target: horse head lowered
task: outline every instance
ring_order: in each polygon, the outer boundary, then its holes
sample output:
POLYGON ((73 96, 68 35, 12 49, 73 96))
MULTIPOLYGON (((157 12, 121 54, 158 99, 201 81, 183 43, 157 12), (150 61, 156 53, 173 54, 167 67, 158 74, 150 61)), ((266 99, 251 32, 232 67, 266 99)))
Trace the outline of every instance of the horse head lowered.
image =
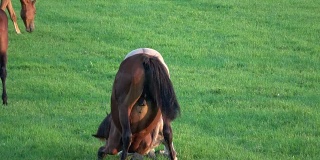
MULTIPOLYGON (((36 8, 35 6, 36 0, 20 0, 21 6, 21 10, 20 15, 25 25, 26 30, 27 32, 31 32, 34 31, 35 27, 34 22, 36 12, 36 8)), ((16 32, 16 33, 20 34, 21 32, 18 26, 17 21, 17 17, 13 8, 11 0, 1 0, 1 9, 3 10, 7 9, 10 15, 11 21, 12 19, 16 32)))
POLYGON ((25 25, 27 33, 28 32, 32 32, 35 28, 34 21, 36 12, 36 8, 35 6, 36 0, 20 0, 21 4, 21 10, 20 14, 23 21, 25 25))

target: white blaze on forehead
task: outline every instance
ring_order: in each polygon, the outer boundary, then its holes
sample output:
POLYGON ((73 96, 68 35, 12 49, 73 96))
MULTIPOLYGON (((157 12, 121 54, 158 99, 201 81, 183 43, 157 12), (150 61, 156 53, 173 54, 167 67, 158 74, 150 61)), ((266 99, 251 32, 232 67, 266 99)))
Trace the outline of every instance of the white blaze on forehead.
POLYGON ((139 48, 130 52, 126 55, 125 59, 131 56, 138 54, 145 54, 156 57, 160 60, 167 70, 167 71, 170 78, 169 70, 163 58, 159 52, 153 49, 149 48, 139 48))

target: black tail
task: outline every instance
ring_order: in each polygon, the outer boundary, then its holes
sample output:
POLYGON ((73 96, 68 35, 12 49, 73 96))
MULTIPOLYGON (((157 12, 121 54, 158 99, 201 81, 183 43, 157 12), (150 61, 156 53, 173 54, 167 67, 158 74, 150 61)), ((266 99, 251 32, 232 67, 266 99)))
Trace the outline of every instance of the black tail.
POLYGON ((173 120, 180 114, 180 109, 173 86, 166 69, 159 59, 155 57, 151 57, 151 58, 146 57, 143 62, 143 64, 145 71, 146 78, 145 79, 145 86, 146 94, 150 93, 152 98, 158 106, 160 106, 161 111, 164 118, 167 118, 172 121, 173 120))

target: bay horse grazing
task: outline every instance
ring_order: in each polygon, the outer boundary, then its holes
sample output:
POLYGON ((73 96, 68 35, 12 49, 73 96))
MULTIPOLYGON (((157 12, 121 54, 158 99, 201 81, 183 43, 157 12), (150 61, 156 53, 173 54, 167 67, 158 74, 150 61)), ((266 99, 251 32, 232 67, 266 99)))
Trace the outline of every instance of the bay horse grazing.
MULTIPOLYGON (((112 121, 116 129, 114 131, 120 134, 108 134, 111 135, 120 135, 111 138, 114 141, 120 141, 122 142, 120 147, 122 151, 121 158, 123 160, 128 156, 128 152, 143 154, 146 154, 152 145, 151 141, 145 140, 153 137, 149 135, 157 128, 159 121, 163 120, 163 134, 164 142, 169 151, 169 156, 172 160, 176 159, 176 153, 174 150, 172 141, 173 137, 171 123, 180 113, 180 107, 178 103, 172 83, 169 76, 169 71, 160 53, 155 50, 147 48, 140 48, 129 53, 121 64, 115 78, 112 91, 111 100, 111 109, 112 121)), ((107 154, 117 154, 119 151, 119 146, 110 146, 110 137, 107 144, 98 150, 98 158, 100 159, 104 158, 107 154)))
POLYGON ((0 75, 2 83, 2 100, 4 105, 7 105, 7 101, 6 84, 6 79, 7 73, 6 69, 7 59, 8 39, 8 19, 6 13, 2 10, 0 10, 0 64, 1 68, 0 71, 0 75))
MULTIPOLYGON (((36 12, 36 10, 35 6, 36 0, 20 0, 21 6, 21 10, 20 15, 24 23, 27 32, 31 32, 35 30, 34 20, 36 12)), ((11 20, 13 21, 16 32, 16 33, 20 34, 21 33, 17 23, 17 17, 13 8, 11 0, 1 0, 1 9, 5 11, 6 7, 10 15, 11 20)))

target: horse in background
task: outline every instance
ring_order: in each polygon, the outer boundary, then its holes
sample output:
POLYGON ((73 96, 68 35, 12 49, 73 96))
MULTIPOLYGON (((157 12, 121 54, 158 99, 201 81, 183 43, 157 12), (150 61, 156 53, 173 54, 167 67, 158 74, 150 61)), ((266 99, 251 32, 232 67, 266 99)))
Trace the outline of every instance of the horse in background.
MULTIPOLYGON (((31 33, 35 29, 34 20, 36 12, 36 10, 35 6, 36 0, 20 0, 21 6, 21 10, 20 15, 23 21, 26 28, 26 31, 31 33)), ((20 34, 21 32, 18 26, 17 22, 17 18, 11 2, 11 0, 1 0, 1 9, 5 11, 6 7, 10 15, 11 20, 12 20, 17 34, 20 34)))
POLYGON ((169 156, 171 160, 177 159, 172 140, 173 140, 173 134, 171 126, 171 122, 180 114, 180 107, 177 100, 172 83, 169 76, 169 71, 163 60, 163 59, 159 52, 148 48, 140 48, 129 53, 125 59, 121 64, 115 78, 112 91, 111 100, 111 115, 114 126, 113 131, 119 133, 109 134, 109 138, 105 146, 101 147, 98 152, 98 158, 100 159, 104 158, 107 154, 117 154, 120 150, 122 151, 121 158, 123 160, 127 158, 128 152, 133 153, 137 153, 143 155, 147 153, 152 146, 152 136, 156 129, 160 121, 163 121, 163 127, 162 127, 164 143, 169 152, 169 156), (121 142, 114 146, 110 145, 112 141, 121 142))
POLYGON ((0 71, 0 75, 2 83, 2 97, 3 105, 7 105, 7 100, 6 85, 6 81, 7 73, 6 69, 7 59, 8 39, 8 19, 6 13, 2 10, 0 10, 0 64, 1 68, 0 71))

